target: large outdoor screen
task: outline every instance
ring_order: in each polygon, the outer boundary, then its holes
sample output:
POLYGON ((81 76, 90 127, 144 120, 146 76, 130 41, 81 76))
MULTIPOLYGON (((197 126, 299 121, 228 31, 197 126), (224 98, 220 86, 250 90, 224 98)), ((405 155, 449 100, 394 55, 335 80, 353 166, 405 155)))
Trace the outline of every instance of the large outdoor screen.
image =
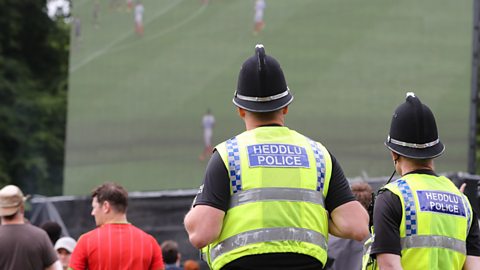
POLYGON ((391 174, 393 167, 389 152, 384 146, 394 108, 405 101, 405 92, 414 92, 436 114, 440 137, 446 146, 446 152, 436 162, 438 172, 463 171, 467 170, 468 124, 471 54, 472 2, 462 0, 408 0, 396 1, 374 0, 266 0, 263 29, 254 32, 254 0, 107 0, 79 0, 73 2, 65 179, 64 194, 86 194, 95 186, 105 181, 117 181, 130 191, 165 190, 197 188, 201 184, 208 159, 202 157, 204 146, 202 118, 208 109, 214 117, 213 144, 219 143, 243 131, 244 125, 231 101, 242 61, 254 54, 255 43, 264 43, 267 53, 275 57, 282 65, 289 87, 295 98, 285 121, 289 127, 323 143, 339 161, 348 177, 379 177, 391 174))

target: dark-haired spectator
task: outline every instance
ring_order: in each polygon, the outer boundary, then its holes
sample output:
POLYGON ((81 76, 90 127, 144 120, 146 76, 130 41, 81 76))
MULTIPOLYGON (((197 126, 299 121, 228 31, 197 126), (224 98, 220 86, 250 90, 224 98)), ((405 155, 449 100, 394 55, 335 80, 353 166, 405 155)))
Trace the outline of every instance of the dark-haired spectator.
POLYGON ((56 222, 52 221, 48 221, 44 223, 39 227, 46 231, 47 234, 53 246, 61 236, 62 230, 61 226, 56 222))
MULTIPOLYGON (((360 269, 362 264, 362 260, 363 242, 341 238, 330 235, 328 245, 328 257, 331 264, 326 269, 344 270, 345 269, 360 269)), ((355 182, 351 184, 351 189, 356 198, 362 205, 367 210, 372 200, 372 188, 368 183, 361 181, 363 182, 355 182)))
POLYGON ((115 183, 105 183, 93 190, 92 195, 92 214, 98 227, 95 229, 81 236, 72 255, 69 267, 74 270, 96 269, 111 270, 125 270, 129 269, 142 270, 163 270, 164 266, 161 249, 155 238, 129 223, 127 220, 126 214, 128 203, 128 193, 123 187, 115 183))
POLYGON ((162 253, 165 265, 165 270, 182 270, 180 266, 181 255, 178 250, 178 243, 172 240, 165 240, 161 245, 162 253))
POLYGON ((26 198, 18 187, 13 185, 4 186, 0 191, 0 215, 2 223, 0 227, 0 269, 5 270, 56 270, 60 268, 57 256, 49 239, 47 233, 43 230, 32 225, 25 223, 24 214, 25 208, 24 203, 26 198))

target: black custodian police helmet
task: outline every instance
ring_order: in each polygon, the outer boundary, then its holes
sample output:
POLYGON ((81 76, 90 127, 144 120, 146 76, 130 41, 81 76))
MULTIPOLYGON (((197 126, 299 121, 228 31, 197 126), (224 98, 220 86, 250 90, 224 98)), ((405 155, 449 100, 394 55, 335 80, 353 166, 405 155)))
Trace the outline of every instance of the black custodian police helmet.
POLYGON ((278 110, 288 105, 293 101, 293 97, 290 92, 288 87, 282 70, 277 60, 272 57, 265 54, 264 45, 258 44, 255 47, 255 55, 247 59, 243 64, 239 73, 237 89, 234 96, 233 101, 235 105, 248 111, 257 112, 269 112, 278 110))
POLYGON ((390 131, 385 144, 390 150, 402 156, 417 159, 430 159, 440 156, 444 151, 445 147, 439 139, 435 118, 431 110, 417 98, 413 92, 408 92, 405 103, 397 107, 394 113, 391 124, 390 131))

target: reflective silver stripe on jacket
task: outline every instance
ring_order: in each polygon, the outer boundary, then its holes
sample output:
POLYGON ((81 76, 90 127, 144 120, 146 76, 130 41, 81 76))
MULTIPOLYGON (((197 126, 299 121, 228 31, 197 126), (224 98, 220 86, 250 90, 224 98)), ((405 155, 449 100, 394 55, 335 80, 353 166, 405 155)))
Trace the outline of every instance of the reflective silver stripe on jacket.
POLYGON ((324 236, 320 233, 309 229, 288 227, 282 227, 278 228, 264 228, 241 233, 228 238, 218 244, 210 250, 210 258, 212 262, 219 256, 240 247, 251 244, 263 242, 280 241, 285 241, 289 240, 314 244, 321 247, 322 249, 326 250, 327 244, 324 236))
POLYGON ((366 254, 370 255, 371 251, 371 248, 374 241, 374 235, 371 236, 365 242, 363 247, 363 251, 362 255, 366 255, 366 254))
POLYGON ((300 188, 254 188, 256 189, 243 190, 233 194, 230 201, 230 208, 232 208, 243 204, 261 201, 289 201, 308 202, 320 205, 324 207, 324 203, 323 194, 318 191, 300 188))
POLYGON ((401 243, 402 249, 415 248, 429 248, 433 247, 440 248, 445 248, 453 250, 465 255, 466 253, 466 242, 454 238, 443 236, 431 235, 425 236, 427 235, 411 235, 413 236, 406 237, 401 239, 401 243))

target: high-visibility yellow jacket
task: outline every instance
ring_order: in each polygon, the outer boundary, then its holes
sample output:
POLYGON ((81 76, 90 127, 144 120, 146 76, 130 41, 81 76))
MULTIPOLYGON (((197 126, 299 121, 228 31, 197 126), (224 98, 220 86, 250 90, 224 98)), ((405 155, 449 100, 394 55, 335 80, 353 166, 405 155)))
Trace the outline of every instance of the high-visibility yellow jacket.
POLYGON ((218 239, 203 249, 204 256, 212 270, 216 270, 233 261, 244 256, 269 253, 298 253, 312 256, 324 264, 327 258, 328 216, 324 204, 331 175, 332 165, 329 153, 320 143, 315 142, 300 134, 285 127, 272 127, 268 126, 247 131, 221 144, 216 147, 224 162, 230 176, 231 198, 229 207, 224 218, 222 230, 218 239))
MULTIPOLYGON (((403 269, 462 269, 466 256, 466 241, 471 224, 472 209, 467 197, 461 193, 453 183, 445 177, 422 174, 409 174, 396 181, 384 186, 399 197, 402 205, 402 218, 399 230, 401 242, 401 262, 403 269)), ((375 262, 370 259, 370 267, 366 266, 368 259, 368 254, 363 258, 364 269, 379 269, 375 262)), ((367 241, 367 250, 371 243, 367 241)))

